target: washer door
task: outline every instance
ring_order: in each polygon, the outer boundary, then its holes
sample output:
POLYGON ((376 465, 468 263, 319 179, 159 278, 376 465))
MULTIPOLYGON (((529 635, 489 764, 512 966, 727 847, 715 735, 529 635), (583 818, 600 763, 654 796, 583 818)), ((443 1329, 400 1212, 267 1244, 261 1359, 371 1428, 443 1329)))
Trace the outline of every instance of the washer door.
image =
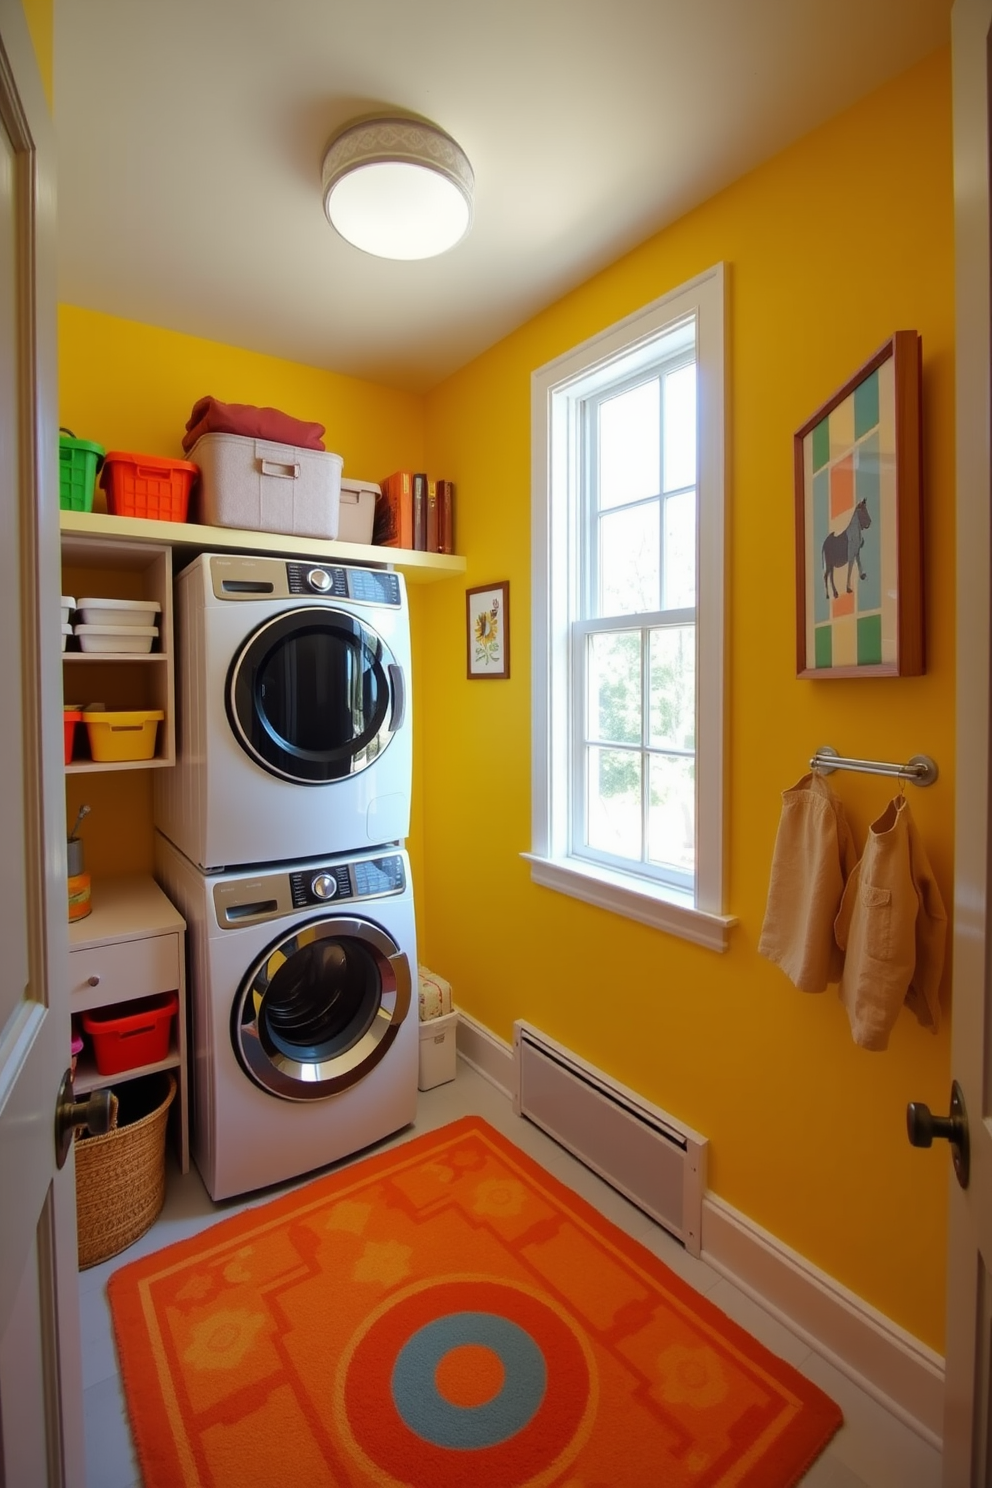
POLYGON ((236 1053, 247 1074, 266 1091, 285 1099, 303 1101, 332 1096, 357 1084, 384 1058, 411 1006, 411 973, 408 958, 381 928, 359 918, 332 917, 302 925, 270 946, 245 978, 233 1010, 232 1034, 236 1053))
POLYGON ((353 615, 329 606, 287 610, 259 626, 247 639, 230 666, 227 688, 227 714, 239 743, 257 763, 272 774, 293 783, 317 785, 347 778, 373 763, 402 724, 405 707, 404 675, 384 641, 372 628, 353 615))

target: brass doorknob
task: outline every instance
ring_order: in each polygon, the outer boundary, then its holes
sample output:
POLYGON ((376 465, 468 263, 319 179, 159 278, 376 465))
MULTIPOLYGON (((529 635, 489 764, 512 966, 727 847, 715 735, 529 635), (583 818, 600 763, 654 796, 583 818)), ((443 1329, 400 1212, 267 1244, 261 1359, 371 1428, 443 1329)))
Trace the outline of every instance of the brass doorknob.
POLYGON ((55 1137, 57 1166, 60 1170, 65 1164, 77 1125, 86 1126, 91 1136, 105 1135, 110 1129, 112 1117, 112 1093, 107 1089, 95 1091, 82 1101, 75 1101, 70 1069, 66 1071, 60 1084, 55 1115, 55 1137))
POLYGON ((918 1102, 910 1102, 907 1107, 907 1130, 910 1143, 918 1148, 930 1147, 935 1137, 948 1140, 951 1146, 953 1163, 960 1186, 967 1189, 969 1180, 970 1158, 968 1123, 963 1093, 956 1079, 952 1085, 949 1116, 934 1116, 926 1104, 918 1102))

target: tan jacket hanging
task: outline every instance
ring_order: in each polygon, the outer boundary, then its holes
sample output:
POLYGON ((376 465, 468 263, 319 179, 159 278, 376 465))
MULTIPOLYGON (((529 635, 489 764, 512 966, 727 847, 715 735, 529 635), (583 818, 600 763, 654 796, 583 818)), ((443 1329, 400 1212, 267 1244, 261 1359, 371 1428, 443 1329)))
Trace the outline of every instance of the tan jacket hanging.
POLYGON ((946 910, 905 797, 896 797, 870 828, 864 854, 849 879, 836 922, 836 939, 846 951, 840 992, 856 1043, 869 1050, 884 1050, 903 1003, 911 1009, 924 1027, 936 1032, 940 1018, 938 991, 944 960, 947 925, 946 910))
POLYGON ((822 777, 811 772, 782 794, 782 812, 774 849, 766 913, 758 946, 759 953, 779 966, 800 990, 822 993, 828 984, 841 980, 842 956, 834 936, 834 923, 847 879, 856 864, 855 843, 841 803, 822 777))

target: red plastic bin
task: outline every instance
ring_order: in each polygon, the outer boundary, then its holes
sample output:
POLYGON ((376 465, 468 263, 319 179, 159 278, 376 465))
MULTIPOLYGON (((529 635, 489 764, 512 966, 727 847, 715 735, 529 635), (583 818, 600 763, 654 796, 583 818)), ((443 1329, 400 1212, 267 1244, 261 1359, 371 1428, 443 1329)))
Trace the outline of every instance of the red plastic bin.
POLYGON ((113 451, 106 453, 99 483, 106 494, 108 513, 116 515, 180 522, 186 521, 189 498, 194 480, 199 474, 199 467, 192 462, 130 452, 113 451))
POLYGON ((63 709, 64 729, 64 764, 72 763, 76 725, 82 721, 83 715, 82 710, 70 709, 63 709))
POLYGON ((172 1020, 178 1009, 178 994, 174 991, 136 1000, 125 1005, 126 1012, 113 1007, 82 1013, 82 1028, 91 1038, 97 1070, 102 1075, 111 1075, 163 1060, 168 1056, 172 1020))

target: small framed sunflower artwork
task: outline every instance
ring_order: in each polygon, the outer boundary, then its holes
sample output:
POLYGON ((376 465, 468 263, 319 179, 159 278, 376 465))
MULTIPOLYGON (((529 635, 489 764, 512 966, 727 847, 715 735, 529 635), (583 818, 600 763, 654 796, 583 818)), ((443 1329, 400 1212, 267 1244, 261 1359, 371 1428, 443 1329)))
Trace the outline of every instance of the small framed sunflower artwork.
POLYGON ((467 675, 470 680, 485 679, 507 679, 510 674, 509 633, 509 581, 502 581, 466 590, 467 648, 467 675))

